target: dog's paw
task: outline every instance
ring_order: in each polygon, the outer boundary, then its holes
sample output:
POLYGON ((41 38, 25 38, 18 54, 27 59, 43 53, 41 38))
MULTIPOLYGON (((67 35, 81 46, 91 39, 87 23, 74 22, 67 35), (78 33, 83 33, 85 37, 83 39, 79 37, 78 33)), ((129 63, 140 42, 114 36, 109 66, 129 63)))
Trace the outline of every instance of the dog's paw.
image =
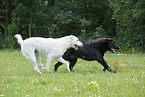
POLYGON ((105 67, 103 70, 104 71, 106 71, 105 67))
POLYGON ((117 73, 117 71, 113 71, 113 73, 117 73))
POLYGON ((40 74, 42 74, 42 72, 37 72, 40 74))
POLYGON ((112 71, 111 69, 107 71, 114 73, 117 73, 117 71, 112 71))
POLYGON ((42 73, 43 72, 39 73, 42 74, 42 73))
POLYGON ((52 72, 50 70, 46 70, 46 72, 52 72))
POLYGON ((45 69, 43 70, 47 69, 43 66, 38 66, 39 69, 45 69))

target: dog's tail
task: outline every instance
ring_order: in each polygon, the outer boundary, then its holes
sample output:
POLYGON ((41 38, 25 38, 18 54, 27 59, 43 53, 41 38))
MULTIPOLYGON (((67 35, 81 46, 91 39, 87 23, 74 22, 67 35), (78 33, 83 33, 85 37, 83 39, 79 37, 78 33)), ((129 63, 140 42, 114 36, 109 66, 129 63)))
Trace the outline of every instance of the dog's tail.
POLYGON ((14 37, 16 38, 18 43, 21 45, 21 44, 23 41, 23 40, 20 34, 16 34, 14 37))

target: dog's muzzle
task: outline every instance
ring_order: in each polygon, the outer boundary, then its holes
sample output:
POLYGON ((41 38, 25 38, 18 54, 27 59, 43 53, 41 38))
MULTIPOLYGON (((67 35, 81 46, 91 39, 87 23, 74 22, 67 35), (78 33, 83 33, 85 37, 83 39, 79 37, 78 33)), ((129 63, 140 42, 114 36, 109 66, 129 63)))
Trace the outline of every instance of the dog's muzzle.
POLYGON ((77 44, 74 44, 74 49, 76 50, 80 49, 78 48, 84 45, 83 44, 82 42, 77 42, 77 44))
POLYGON ((75 51, 76 50, 80 49, 78 48, 84 45, 79 46, 75 44, 74 47, 75 51))
POLYGON ((111 52, 114 53, 115 53, 115 49, 120 49, 120 47, 119 46, 115 48, 111 48, 111 52))

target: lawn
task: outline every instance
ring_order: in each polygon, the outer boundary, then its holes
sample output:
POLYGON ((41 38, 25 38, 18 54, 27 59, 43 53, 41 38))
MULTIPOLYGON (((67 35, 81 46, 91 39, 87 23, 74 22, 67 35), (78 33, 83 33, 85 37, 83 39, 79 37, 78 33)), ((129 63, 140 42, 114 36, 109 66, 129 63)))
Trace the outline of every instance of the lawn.
MULTIPOLYGON (((108 63, 111 67, 115 69, 115 66, 118 65, 118 69, 117 67, 118 72, 117 73, 103 72, 103 68, 98 62, 94 61, 86 61, 79 59, 77 63, 74 68, 75 72, 68 73, 66 68, 65 65, 64 65, 59 68, 58 67, 58 72, 54 72, 54 65, 57 61, 53 60, 50 69, 53 72, 49 73, 48 73, 44 71, 43 70, 41 75, 34 71, 32 63, 28 60, 21 54, 20 50, 13 50, 8 49, 4 50, 0 50, 0 96, 9 97, 145 97, 145 54, 137 53, 139 54, 123 54, 115 55, 110 53, 105 55, 105 58, 108 63)), ((46 62, 46 61, 45 57, 42 56, 42 62, 45 66, 46 62)))

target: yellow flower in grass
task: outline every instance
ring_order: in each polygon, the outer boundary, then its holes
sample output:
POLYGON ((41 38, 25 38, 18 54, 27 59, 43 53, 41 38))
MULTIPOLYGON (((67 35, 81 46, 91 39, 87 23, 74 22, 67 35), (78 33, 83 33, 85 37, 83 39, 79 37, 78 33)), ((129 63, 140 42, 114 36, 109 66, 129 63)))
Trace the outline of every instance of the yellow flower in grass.
POLYGON ((98 87, 100 85, 96 83, 98 82, 96 81, 92 81, 88 83, 88 85, 94 87, 98 87))

